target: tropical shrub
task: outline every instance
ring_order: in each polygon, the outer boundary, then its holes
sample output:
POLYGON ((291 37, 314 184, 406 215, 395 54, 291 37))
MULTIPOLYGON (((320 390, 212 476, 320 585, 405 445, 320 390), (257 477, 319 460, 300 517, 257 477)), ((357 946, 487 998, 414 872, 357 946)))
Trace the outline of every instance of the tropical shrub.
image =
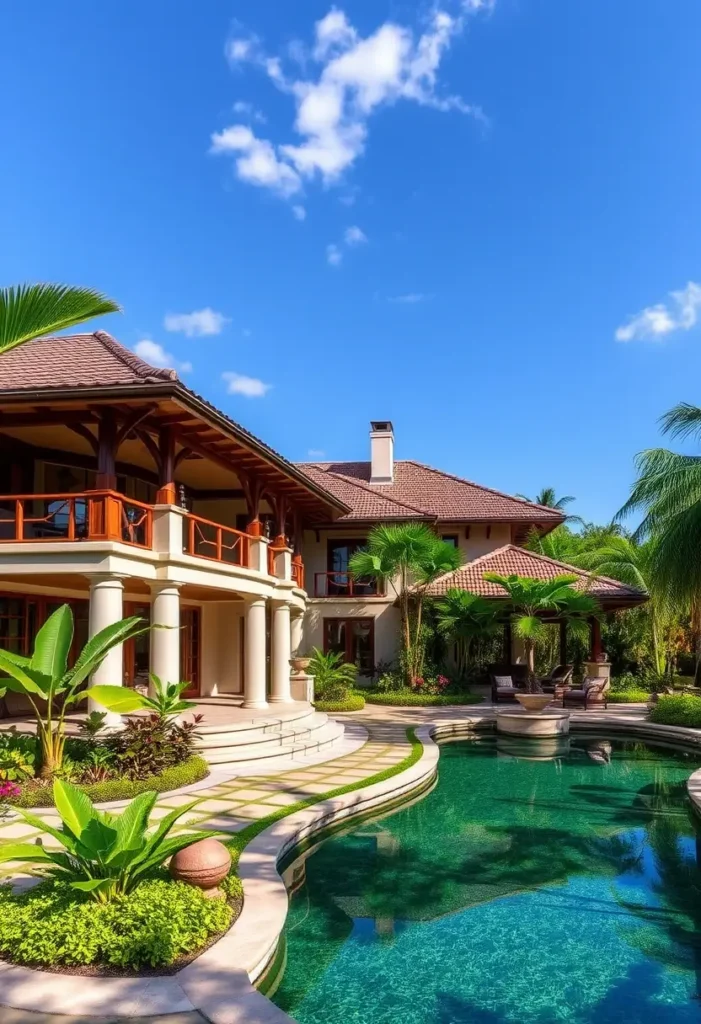
POLYGON ((150 876, 170 857, 201 839, 219 834, 215 832, 202 832, 174 837, 168 836, 177 820, 194 807, 197 801, 176 808, 159 821, 153 833, 148 831, 149 819, 157 798, 156 792, 147 792, 137 797, 118 815, 96 810, 88 796, 69 783, 56 778, 54 782, 54 801, 62 821, 62 828, 58 830, 24 809, 18 810, 27 823, 52 836, 64 848, 59 852, 48 849, 39 843, 10 843, 0 846, 0 863, 17 860, 40 864, 50 874, 64 879, 73 889, 90 894, 98 902, 108 902, 115 897, 130 893, 146 878, 150 876))
POLYGON ((193 754, 197 727, 202 719, 201 715, 193 716, 192 721, 176 724, 163 717, 155 715, 128 718, 123 729, 112 738, 110 744, 121 773, 129 779, 139 779, 158 774, 188 759, 193 754))
POLYGON ((467 591, 451 588, 434 606, 439 634, 455 647, 457 670, 465 675, 469 664, 479 660, 480 649, 484 642, 503 630, 503 625, 498 619, 499 609, 494 602, 467 591))
MULTIPOLYGON (((102 781, 87 783, 81 782, 79 788, 95 803, 129 800, 142 793, 149 792, 165 793, 197 782, 207 777, 209 773, 209 765, 205 759, 194 754, 186 761, 176 766, 166 769, 159 774, 136 780, 121 777, 110 777, 102 781)), ((19 794, 10 798, 12 804, 21 807, 53 807, 53 788, 38 778, 22 786, 19 794)))
POLYGON ((34 776, 38 760, 37 737, 18 733, 12 730, 0 734, 0 780, 8 780, 14 782, 22 782, 34 776))
POLYGON ((701 697, 690 694, 661 695, 648 715, 650 721, 655 723, 693 728, 701 728, 701 697))
POLYGON ((355 692, 350 694, 342 700, 325 699, 320 701, 315 701, 315 709, 322 712, 331 713, 351 712, 362 710, 365 705, 365 699, 363 694, 355 692))
POLYGON ((429 695, 442 695, 450 685, 450 679, 440 674, 434 677, 415 677, 411 682, 411 691, 418 694, 429 695))
POLYGON ((184 955, 201 949, 213 935, 223 932, 231 923, 233 912, 227 901, 207 898, 198 888, 163 878, 146 879, 136 890, 105 903, 95 903, 87 894, 78 892, 62 880, 47 881, 23 894, 14 894, 9 886, 0 886, 0 956, 15 963, 52 967, 91 964, 130 969, 169 966, 184 955))
POLYGON ((143 710, 149 711, 162 720, 170 719, 196 706, 195 702, 183 700, 181 695, 191 684, 186 681, 168 684, 152 673, 150 678, 155 694, 151 696, 129 688, 100 685, 92 686, 86 695, 110 711, 121 714, 127 714, 143 710))
POLYGON ((314 686, 315 696, 321 699, 338 701, 346 699, 356 682, 357 676, 357 669, 354 664, 346 663, 342 654, 334 652, 325 653, 318 648, 314 647, 308 671, 314 678, 314 686))
POLYGON ((627 689, 622 691, 614 690, 610 691, 607 695, 607 701, 610 703, 647 703, 650 699, 651 695, 649 691, 637 689, 627 689))
POLYGON ((73 614, 69 605, 63 604, 48 618, 37 634, 31 658, 0 648, 0 672, 7 676, 1 682, 3 694, 8 689, 22 694, 29 700, 36 718, 41 754, 41 774, 48 777, 61 767, 65 742, 65 714, 71 707, 85 698, 85 694, 80 688, 113 648, 149 629, 139 617, 130 617, 108 626, 89 640, 83 648, 72 668, 68 669, 68 658, 73 638, 74 626, 73 614))
POLYGON ((378 677, 373 687, 373 690, 382 693, 397 691, 401 690, 405 688, 405 679, 401 672, 395 671, 389 671, 378 677))

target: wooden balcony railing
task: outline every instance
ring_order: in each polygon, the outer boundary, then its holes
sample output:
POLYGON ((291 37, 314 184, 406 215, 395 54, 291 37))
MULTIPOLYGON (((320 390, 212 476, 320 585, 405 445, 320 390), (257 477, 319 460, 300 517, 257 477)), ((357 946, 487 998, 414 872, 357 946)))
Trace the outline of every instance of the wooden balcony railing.
POLYGON ((186 554, 244 567, 250 567, 250 545, 251 537, 247 534, 230 527, 225 526, 190 513, 186 517, 187 522, 186 539, 186 554))
POLYGON ((96 540, 111 540, 146 548, 152 548, 153 510, 150 506, 111 491, 88 491, 75 494, 49 494, 0 496, 0 542, 36 542, 96 540))
POLYGON ((357 598, 383 596, 384 588, 375 580, 355 580, 349 572, 316 572, 314 580, 314 597, 343 598, 357 598))
POLYGON ((299 589, 304 590, 305 580, 305 569, 304 564, 300 561, 296 561, 292 560, 292 580, 299 589))

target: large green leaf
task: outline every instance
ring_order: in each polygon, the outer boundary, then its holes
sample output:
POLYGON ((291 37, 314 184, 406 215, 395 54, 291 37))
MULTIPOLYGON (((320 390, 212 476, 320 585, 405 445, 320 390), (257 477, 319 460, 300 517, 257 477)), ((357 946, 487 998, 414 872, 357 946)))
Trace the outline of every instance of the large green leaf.
POLYGON ((19 843, 13 844, 9 843, 0 845, 0 863, 11 861, 47 862, 51 860, 50 854, 42 846, 26 843, 19 843))
POLYGON ((70 883, 70 887, 83 892, 109 892, 115 885, 115 879, 109 878, 98 878, 81 881, 74 881, 70 883))
POLYGON ((92 637, 83 648, 73 668, 69 671, 68 676, 71 688, 75 688, 99 666, 109 651, 120 644, 150 630, 150 626, 139 616, 132 616, 109 625, 92 637))
POLYGON ((122 714, 126 714, 150 707, 149 702, 139 693, 126 687, 115 685, 97 685, 88 689, 84 695, 110 711, 122 714))
MULTIPOLYGON (((49 699, 51 686, 51 679, 35 669, 30 665, 19 665, 12 657, 8 657, 6 652, 0 649, 0 672, 4 673, 22 686, 25 692, 39 696, 44 699, 49 699)), ((4 680, 3 685, 8 685, 4 680)))
POLYGON ((120 311, 118 304, 93 289, 48 283, 22 285, 0 289, 0 350, 5 351, 23 342, 73 326, 107 313, 120 311))
POLYGON ((153 833, 147 837, 147 842, 144 848, 135 858, 134 865, 139 865, 154 855, 160 848, 176 821, 198 804, 201 800, 195 800, 175 808, 161 819, 153 833))
POLYGON ((101 821, 97 817, 93 817, 82 833, 76 847, 76 854, 87 861, 96 859, 102 864, 106 861, 117 840, 117 829, 101 821))
POLYGON ((37 828, 50 835, 58 841, 71 853, 75 853, 75 840, 73 835, 57 829, 39 817, 24 808, 18 807, 16 809, 26 822, 32 826, 37 828))
POLYGON ((93 818, 93 806, 88 796, 75 786, 64 780, 56 779, 53 786, 53 794, 56 807, 62 819, 64 826, 79 840, 83 831, 89 824, 93 818))
POLYGON ((64 604, 51 614, 39 631, 36 636, 31 664, 32 668, 53 680, 59 681, 66 672, 68 656, 73 638, 73 614, 69 605, 64 604))
POLYGON ((120 816, 117 825, 117 835, 115 845, 107 860, 108 864, 118 855, 141 849, 146 841, 146 830, 148 826, 149 818, 157 798, 156 792, 147 792, 136 797, 125 809, 120 816))

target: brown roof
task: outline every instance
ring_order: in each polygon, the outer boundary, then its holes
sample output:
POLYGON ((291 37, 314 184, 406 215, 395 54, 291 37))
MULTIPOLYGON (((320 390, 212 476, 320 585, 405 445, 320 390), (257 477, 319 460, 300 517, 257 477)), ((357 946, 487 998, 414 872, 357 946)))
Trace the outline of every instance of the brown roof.
POLYGON ((451 589, 461 589, 489 598, 503 598, 506 592, 499 585, 485 580, 484 573, 493 572, 506 576, 515 575, 544 580, 550 580, 562 575, 576 575, 575 589, 583 590, 604 603, 618 605, 622 607, 647 600, 647 595, 642 591, 606 577, 591 574, 586 571, 514 545, 508 544, 465 564, 458 569, 440 577, 429 586, 427 593, 431 596, 441 596, 451 589))
POLYGON ((144 396, 150 397, 154 394, 171 396, 187 404, 200 417, 210 416, 224 431, 240 440, 294 481, 307 494, 311 493, 327 507, 336 511, 347 511, 348 506, 325 487, 320 487, 294 464, 219 410, 211 403, 184 385, 174 370, 151 366, 103 330, 92 333, 45 337, 31 340, 3 353, 0 359, 0 402, 15 400, 25 402, 44 394, 56 400, 71 397, 75 394, 114 390, 131 398, 143 391, 144 396))
POLYGON ((458 522, 517 522, 556 526, 564 520, 561 512, 485 487, 411 460, 397 460, 394 464, 394 480, 392 484, 372 485, 370 481, 370 462, 310 463, 299 464, 300 469, 313 480, 350 506, 352 512, 342 517, 342 522, 384 519, 419 519, 458 522))
POLYGON ((135 385, 178 380, 175 370, 155 368, 121 345, 106 332, 98 331, 94 333, 40 338, 17 346, 3 354, 0 360, 0 391, 78 388, 123 385, 135 385))

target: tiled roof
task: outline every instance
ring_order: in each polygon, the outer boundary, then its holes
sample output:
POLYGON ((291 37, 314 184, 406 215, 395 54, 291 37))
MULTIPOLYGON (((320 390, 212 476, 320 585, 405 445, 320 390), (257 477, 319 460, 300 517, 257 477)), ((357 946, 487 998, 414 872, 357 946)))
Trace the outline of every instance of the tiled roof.
POLYGON ((599 600, 633 604, 646 600, 647 596, 644 592, 607 577, 595 576, 583 570, 549 558, 543 555, 509 544, 484 555, 437 579, 426 591, 431 596, 441 596, 451 589, 461 589, 490 598, 505 597, 505 591, 499 585, 485 580, 484 573, 494 572, 504 576, 515 575, 544 580, 550 580, 561 575, 572 575, 577 576, 576 589, 585 590, 599 600))
POLYGON ((34 390, 39 389, 92 388, 102 386, 146 384, 178 380, 174 370, 154 368, 121 345, 106 332, 98 331, 90 334, 45 337, 21 344, 3 354, 0 360, 0 391, 34 390))
POLYGON ((410 460, 397 460, 394 464, 394 480, 393 484, 371 485, 370 480, 370 462, 302 463, 298 467, 313 480, 349 505, 353 511, 343 517, 343 521, 383 519, 422 519, 458 522, 517 522, 556 525, 564 520, 559 511, 499 492, 410 460))

